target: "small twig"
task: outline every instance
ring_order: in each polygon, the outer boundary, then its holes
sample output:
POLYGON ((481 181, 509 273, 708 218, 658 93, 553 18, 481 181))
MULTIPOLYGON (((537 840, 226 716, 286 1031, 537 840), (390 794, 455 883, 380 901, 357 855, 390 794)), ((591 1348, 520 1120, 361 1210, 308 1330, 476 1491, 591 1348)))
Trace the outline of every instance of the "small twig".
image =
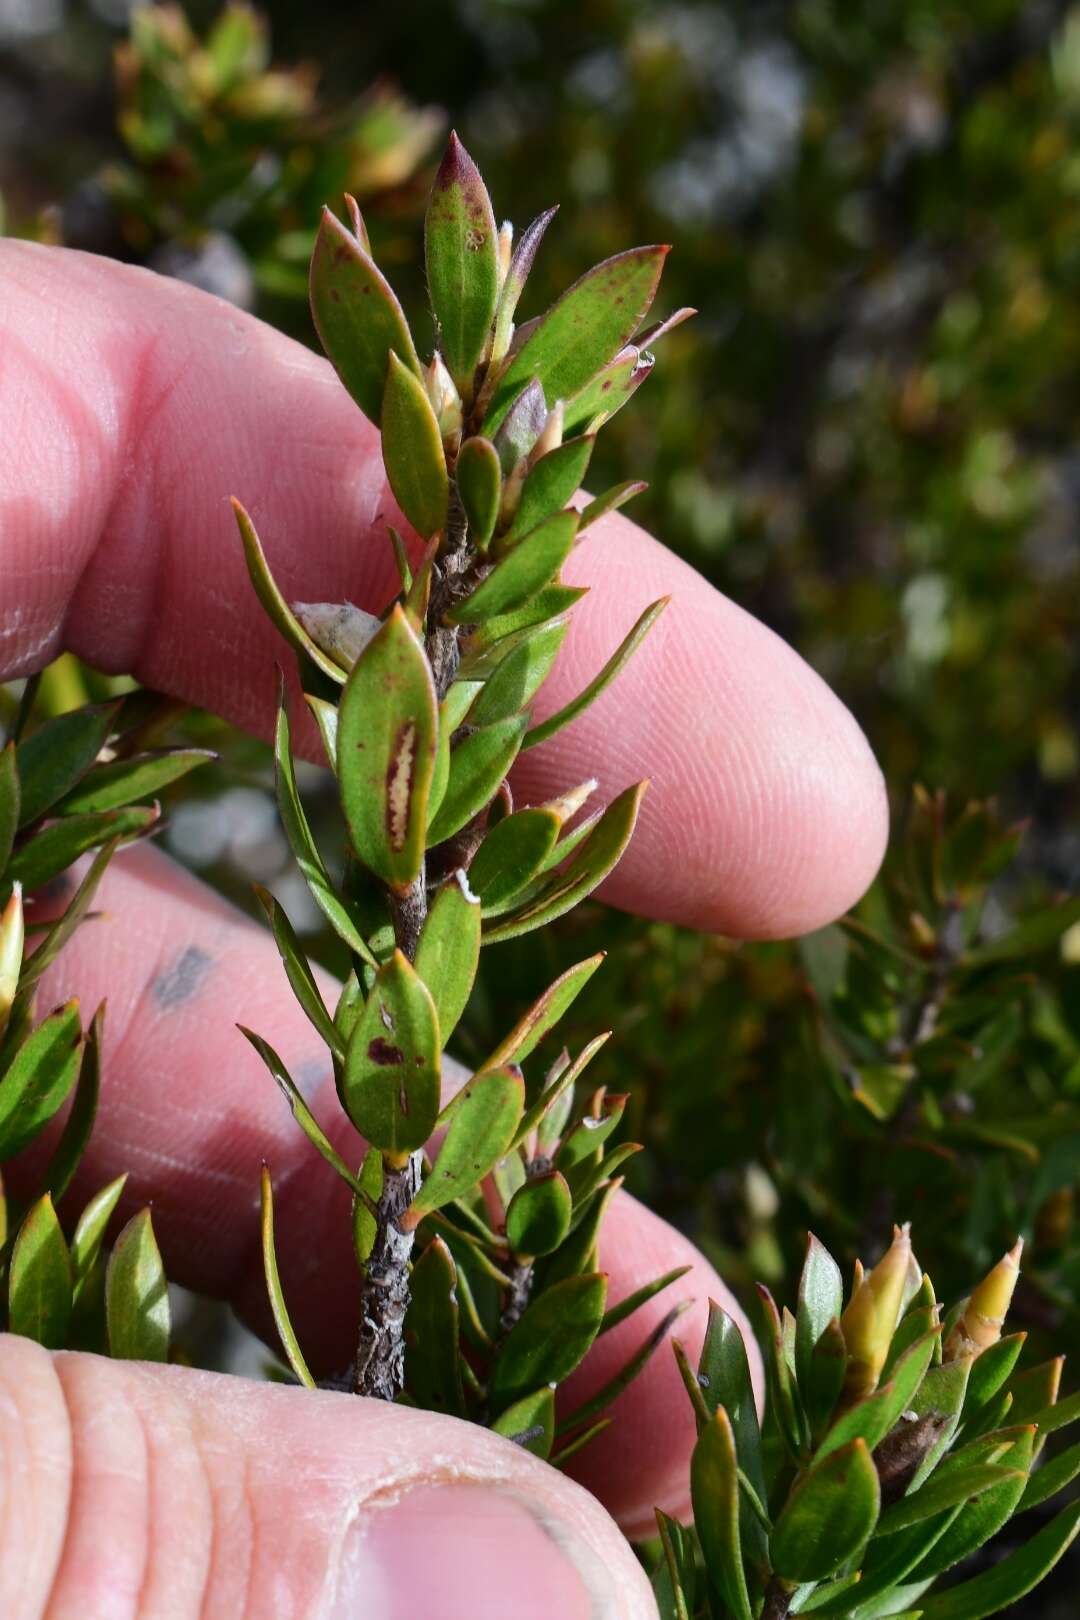
POLYGON ((397 1223, 421 1185, 421 1153, 414 1153, 400 1170, 384 1164, 384 1181, 377 1207, 375 1242, 365 1272, 361 1296, 361 1320, 354 1386, 358 1394, 390 1401, 395 1400, 404 1386, 404 1323, 410 1299, 409 1266, 415 1234, 403 1232, 397 1223))

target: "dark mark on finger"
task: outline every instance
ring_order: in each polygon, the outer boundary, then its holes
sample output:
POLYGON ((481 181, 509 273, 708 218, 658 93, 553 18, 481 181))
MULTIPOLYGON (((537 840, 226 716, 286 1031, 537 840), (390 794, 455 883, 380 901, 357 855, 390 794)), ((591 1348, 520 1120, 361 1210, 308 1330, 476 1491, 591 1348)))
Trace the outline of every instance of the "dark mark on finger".
POLYGON ((197 946, 188 946, 173 963, 154 978, 150 988, 152 997, 157 1006, 163 1009, 173 1009, 184 1004, 196 994, 208 970, 213 964, 214 958, 197 946))

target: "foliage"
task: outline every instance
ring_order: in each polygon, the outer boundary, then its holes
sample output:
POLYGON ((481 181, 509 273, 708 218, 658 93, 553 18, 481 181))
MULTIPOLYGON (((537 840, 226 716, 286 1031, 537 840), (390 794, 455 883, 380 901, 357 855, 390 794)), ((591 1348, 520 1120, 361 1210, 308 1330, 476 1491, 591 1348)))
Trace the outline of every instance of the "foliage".
POLYGON ((1079 1397, 1058 1401, 1061 1358, 1016 1374, 1024 1334, 1001 1336, 1019 1269, 1019 1243, 944 1318, 930 1281, 914 1259, 906 1226, 872 1272, 858 1267, 845 1305, 840 1270, 827 1250, 810 1236, 795 1312, 780 1312, 764 1287, 769 1398, 761 1424, 738 1327, 715 1305, 696 1372, 675 1346, 699 1430, 690 1468, 695 1522, 692 1533, 659 1512, 662 1553, 653 1581, 662 1620, 754 1620, 814 1612, 844 1620, 903 1615, 915 1620, 978 1620, 1007 1608, 1037 1585, 1070 1545, 1080 1526, 1080 1502, 1066 1506, 1013 1553, 984 1572, 939 1591, 936 1580, 985 1544, 1015 1515, 1040 1506, 1080 1472, 1077 1447, 1035 1471, 1045 1438, 1080 1418, 1079 1397))
POLYGON ((170 703, 145 693, 46 715, 34 714, 40 678, 33 678, 9 714, 5 745, 0 755, 0 1162, 12 1159, 36 1142, 69 1102, 66 1120, 34 1178, 35 1190, 26 1198, 0 1186, 0 1325, 53 1348, 79 1347, 119 1357, 166 1359, 170 1321, 165 1279, 148 1209, 134 1216, 119 1234, 110 1256, 103 1247, 107 1225, 123 1191, 123 1175, 95 1194, 75 1220, 69 1242, 57 1215, 89 1141, 98 1103, 105 1010, 104 1003, 84 1029, 77 999, 38 1017, 38 983, 78 927, 93 919, 93 898, 110 859, 122 845, 148 836, 159 822, 158 790, 212 757, 202 750, 161 748, 159 735, 174 713, 170 703), (94 854, 78 879, 69 869, 80 856, 94 854))

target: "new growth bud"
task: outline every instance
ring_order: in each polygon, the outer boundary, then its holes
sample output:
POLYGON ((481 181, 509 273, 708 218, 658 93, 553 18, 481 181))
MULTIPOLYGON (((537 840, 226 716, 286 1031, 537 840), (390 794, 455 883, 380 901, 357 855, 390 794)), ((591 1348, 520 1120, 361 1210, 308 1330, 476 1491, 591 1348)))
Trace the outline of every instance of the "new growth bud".
POLYGON ((6 1029, 9 1016, 17 994, 23 958, 24 938, 24 922, 21 883, 15 882, 9 899, 0 919, 0 1035, 6 1029))
POLYGON ((912 1255, 909 1229, 907 1225, 897 1230, 890 1248, 874 1268, 859 1281, 841 1318, 841 1326, 849 1358, 844 1388, 844 1401, 849 1405, 873 1391, 877 1386, 899 1318, 910 1273, 912 1255))
POLYGON ((944 1361, 949 1362, 984 1351, 999 1341, 1019 1275, 1024 1240, 1020 1238, 975 1288, 948 1337, 943 1350, 944 1361))

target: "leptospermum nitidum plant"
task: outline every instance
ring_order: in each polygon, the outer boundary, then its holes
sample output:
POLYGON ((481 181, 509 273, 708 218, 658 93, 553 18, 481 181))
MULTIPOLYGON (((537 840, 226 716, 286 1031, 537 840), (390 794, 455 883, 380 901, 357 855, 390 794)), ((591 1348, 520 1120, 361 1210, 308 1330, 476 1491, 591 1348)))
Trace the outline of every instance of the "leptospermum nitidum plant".
MULTIPOLYGON (((653 362, 643 347, 688 310, 641 334, 666 251, 654 246, 619 255, 586 274, 545 314, 514 329, 515 309, 550 213, 511 243, 468 156, 453 137, 436 180, 427 218, 427 269, 439 350, 422 366, 400 305, 373 261, 355 204, 348 228, 326 213, 311 266, 312 307, 323 345, 356 402, 381 429, 386 471, 400 507, 427 545, 415 573, 392 530, 401 591, 380 621, 347 604, 287 604, 274 584, 249 516, 236 508, 248 566, 261 602, 298 657, 302 685, 337 779, 349 843, 345 874, 335 885, 316 847, 297 793, 284 693, 276 733, 278 796, 285 828, 313 896, 351 954, 353 968, 332 1016, 287 917, 269 893, 262 896, 294 993, 329 1049, 343 1110, 371 1146, 355 1171, 330 1144, 274 1050, 247 1030, 312 1143, 350 1187, 362 1309, 354 1388, 485 1422, 557 1464, 586 1442, 680 1314, 678 1305, 604 1389, 558 1428, 553 1393, 600 1335, 680 1277, 675 1271, 609 1310, 596 1258, 599 1227, 631 1144, 608 1148, 626 1099, 596 1093, 577 1115, 573 1088, 604 1036, 527 1083, 521 1068, 600 964, 595 956, 563 972, 442 1109, 440 1057, 466 1004, 482 947, 546 925, 590 893, 616 863, 633 830, 641 784, 579 823, 592 782, 548 803, 514 810, 506 776, 517 755, 573 720, 616 674, 664 605, 650 607, 598 678, 568 707, 533 727, 526 709, 553 663, 580 591, 560 584, 559 572, 581 530, 640 486, 626 485, 572 510, 598 428, 634 391, 653 362)), ((1045 1436, 1080 1416, 1078 1398, 1057 1402, 1061 1360, 1017 1374, 1023 1334, 1000 1336, 1018 1271, 1019 1245, 944 1320, 904 1229, 872 1272, 858 1270, 847 1303, 835 1261, 811 1238, 795 1315, 766 1304, 769 1401, 760 1421, 740 1329, 715 1305, 697 1369, 674 1347, 700 1431, 691 1464, 693 1530, 662 1514, 654 1587, 662 1620, 779 1620, 805 1611, 844 1620, 976 1620, 1007 1606, 1039 1581, 1080 1527, 1080 1505, 1067 1508, 998 1566, 929 1597, 938 1577, 993 1536, 1014 1513, 1039 1506, 1080 1472, 1080 1447, 1031 1473, 1045 1436)), ((271 1178, 263 1171, 262 1222, 266 1278, 282 1346, 297 1379, 313 1384, 283 1300, 275 1259, 271 1178)))
MULTIPOLYGON (((311 266, 311 308, 325 349, 355 402, 380 429, 388 479, 403 513, 426 546, 414 571, 392 529, 401 590, 380 621, 347 604, 286 604, 273 581, 249 516, 236 506, 249 572, 263 606, 297 655, 302 686, 337 780, 349 849, 343 880, 334 883, 315 845, 296 789, 286 697, 280 699, 275 746, 279 803, 286 832, 316 901, 352 956, 352 971, 332 1016, 289 921, 271 895, 262 895, 293 990, 330 1052, 342 1107, 370 1149, 355 1169, 332 1148, 273 1049, 247 1030, 311 1141, 352 1189, 362 1319, 353 1387, 488 1421, 548 1457, 555 1446, 554 1391, 601 1334, 672 1279, 607 1312, 605 1276, 596 1269, 597 1232, 630 1144, 607 1151, 626 1099, 598 1093, 577 1113, 573 1090, 604 1036, 527 1083, 521 1068, 598 968, 599 954, 566 970, 443 1108, 441 1057, 468 1000, 481 949, 547 925, 588 896, 615 866, 632 833, 644 784, 630 785, 602 811, 576 820, 596 786, 591 780, 550 802, 515 810, 506 777, 517 757, 572 722, 618 673, 666 604, 651 605, 592 683, 561 711, 533 726, 528 706, 551 668, 582 590, 560 583, 560 571, 580 533, 643 486, 624 483, 578 511, 569 505, 585 476, 598 427, 631 397, 653 364, 646 346, 690 310, 643 332, 667 248, 648 246, 617 255, 583 276, 543 315, 515 328, 515 312, 552 209, 514 241, 510 225, 498 228, 480 173, 452 136, 426 212, 426 268, 439 347, 423 365, 400 304, 372 258, 361 214, 348 198, 348 225, 325 211, 311 266)), ((263 1176, 264 1256, 278 1329, 296 1377, 312 1382, 286 1313, 274 1261, 270 1175, 263 1176)), ((577 1415, 565 1457, 660 1340, 655 1334, 598 1400, 577 1415)))
POLYGON ((122 1358, 166 1360, 170 1327, 166 1282, 148 1208, 127 1222, 107 1259, 103 1240, 127 1178, 121 1176, 99 1191, 81 1211, 69 1244, 56 1213, 89 1142, 97 1107, 105 1004, 101 1004, 85 1031, 76 998, 36 1019, 39 982, 78 927, 87 921, 99 882, 118 847, 151 834, 161 814, 157 803, 140 803, 212 756, 202 749, 161 749, 158 735, 176 710, 168 700, 146 692, 37 719, 37 678, 28 682, 10 721, 0 760, 0 1163, 32 1144, 71 1098, 67 1119, 31 1198, 19 1201, 0 1185, 0 1326, 52 1348, 83 1348, 122 1358), (36 921, 49 890, 78 858, 94 853, 82 881, 69 883, 67 903, 51 921, 36 921))

